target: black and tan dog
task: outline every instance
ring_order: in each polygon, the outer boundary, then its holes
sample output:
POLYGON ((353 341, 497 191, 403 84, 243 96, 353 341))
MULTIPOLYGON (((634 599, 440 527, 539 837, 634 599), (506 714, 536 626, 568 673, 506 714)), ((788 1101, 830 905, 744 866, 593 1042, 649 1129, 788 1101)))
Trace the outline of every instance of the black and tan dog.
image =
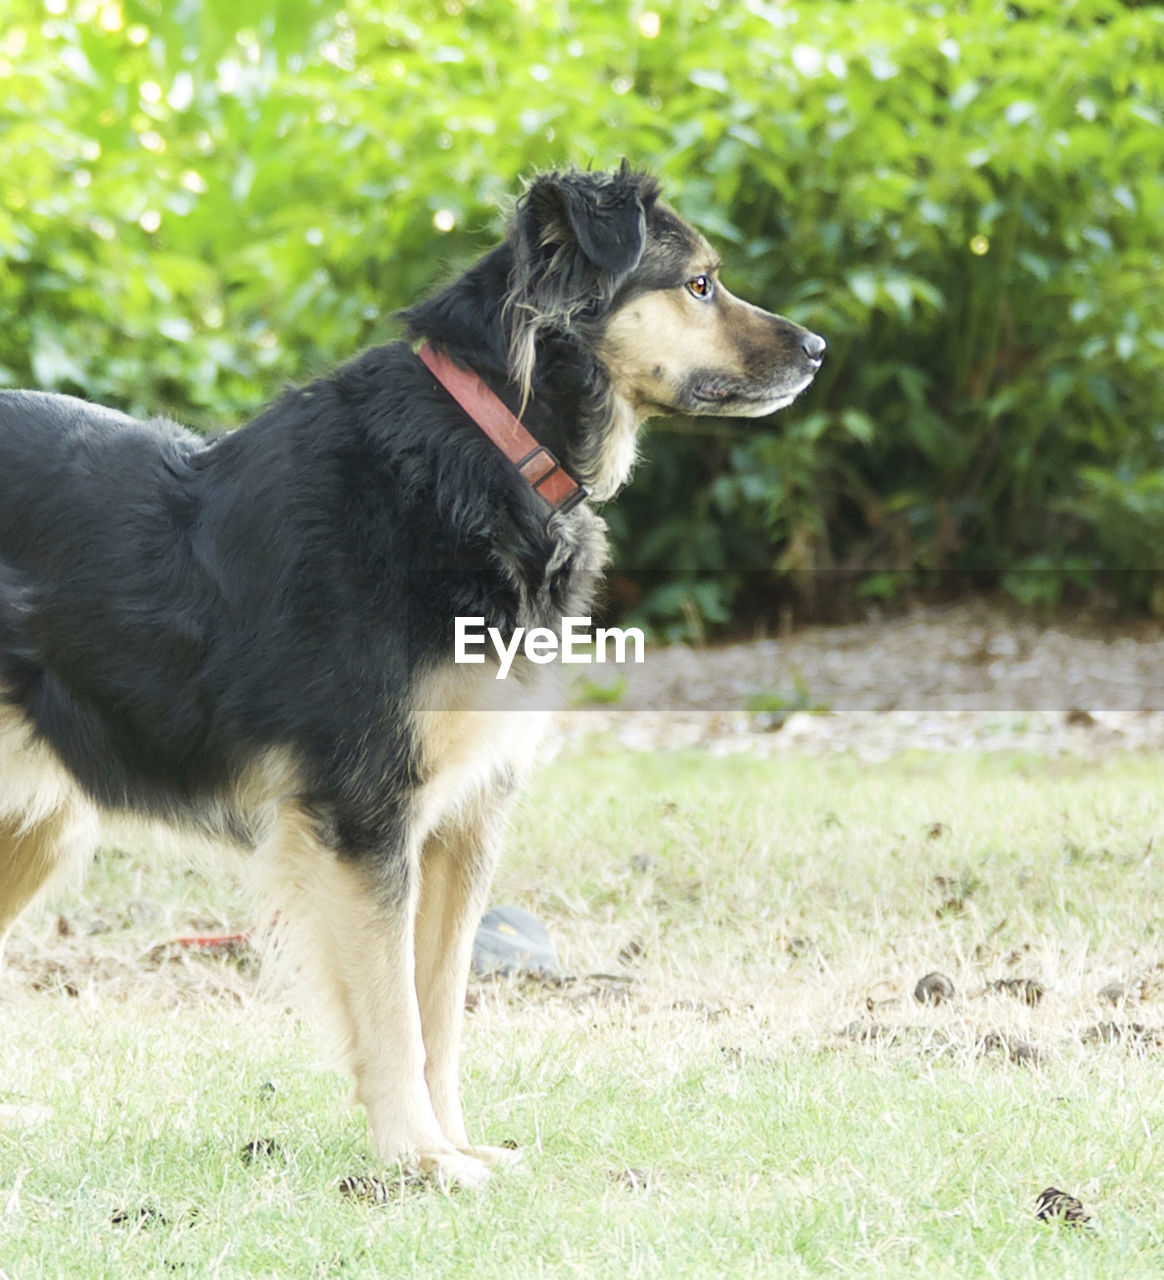
POLYGON ((520 660, 501 700, 493 667, 453 664, 454 617, 482 617, 505 634, 583 614, 605 555, 604 524, 583 498, 610 499, 630 476, 641 421, 662 412, 760 417, 788 405, 812 381, 825 347, 818 336, 736 299, 718 283, 718 258, 703 238, 658 199, 656 181, 624 167, 615 173, 558 172, 537 176, 518 203, 506 240, 441 292, 402 315, 411 339, 368 350, 331 376, 289 393, 241 430, 207 441, 166 420, 141 421, 61 395, 0 393, 0 945, 19 912, 63 869, 92 855, 103 816, 155 819, 249 850, 279 914, 307 943, 310 981, 328 1009, 378 1156, 472 1185, 509 1154, 469 1143, 457 1090, 460 1025, 472 941, 490 883, 510 799, 535 753, 544 702, 520 660), (502 451, 498 430, 522 442, 502 451))

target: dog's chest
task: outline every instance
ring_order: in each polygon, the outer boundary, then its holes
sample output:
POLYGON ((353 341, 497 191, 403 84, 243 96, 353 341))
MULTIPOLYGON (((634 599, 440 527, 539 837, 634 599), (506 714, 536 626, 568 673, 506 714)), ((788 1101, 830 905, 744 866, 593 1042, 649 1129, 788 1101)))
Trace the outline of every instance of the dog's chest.
POLYGON ((580 506, 566 516, 553 518, 552 526, 552 548, 536 573, 531 573, 527 560, 515 550, 497 548, 496 558, 518 596, 517 624, 525 628, 544 627, 560 632, 563 617, 587 612, 596 593, 608 560, 607 527, 603 520, 586 506, 580 506))
MULTIPOLYGON (((503 679, 492 655, 479 665, 446 662, 417 682, 412 699, 412 725, 422 781, 417 793, 417 818, 426 832, 491 791, 518 787, 531 767, 562 695, 559 664, 537 665, 518 652, 503 679)), ((519 593, 518 625, 526 631, 539 626, 559 634, 565 617, 589 610, 607 557, 606 522, 584 506, 555 522, 554 549, 539 579, 532 580, 514 565, 511 578, 519 593)), ((513 634, 503 637, 506 644, 514 643, 513 634)))
POLYGON ((422 781, 417 791, 417 821, 422 829, 429 832, 460 810, 500 790, 509 791, 519 785, 532 767, 558 701, 558 677, 554 669, 541 668, 533 678, 497 681, 495 665, 459 667, 450 663, 422 681, 417 690, 412 720, 422 781))

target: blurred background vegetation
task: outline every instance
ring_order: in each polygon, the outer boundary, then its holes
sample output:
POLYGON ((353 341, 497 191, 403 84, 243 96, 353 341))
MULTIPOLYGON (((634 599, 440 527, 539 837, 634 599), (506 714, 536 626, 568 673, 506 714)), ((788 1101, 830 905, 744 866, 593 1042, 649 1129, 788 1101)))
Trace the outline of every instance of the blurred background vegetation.
POLYGON ((819 613, 966 584, 1000 586, 1030 604, 1082 600, 1164 614, 1164 5, 1095 0, 763 3, 759 0, 136 0, 0 0, 0 384, 63 390, 139 413, 167 412, 199 428, 239 423, 280 390, 396 333, 390 315, 492 243, 522 176, 551 165, 609 166, 624 156, 661 174, 670 200, 721 247, 729 288, 820 331, 831 345, 818 385, 792 410, 762 425, 671 420, 652 427, 634 484, 608 512, 617 540, 616 598, 665 635, 769 616, 781 602, 819 613))

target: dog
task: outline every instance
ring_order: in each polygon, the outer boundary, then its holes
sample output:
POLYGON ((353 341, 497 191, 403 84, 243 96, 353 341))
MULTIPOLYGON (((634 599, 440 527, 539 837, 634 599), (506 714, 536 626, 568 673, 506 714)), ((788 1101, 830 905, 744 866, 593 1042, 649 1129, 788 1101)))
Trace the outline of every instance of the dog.
POLYGON ((401 313, 406 339, 371 348, 323 379, 290 391, 241 429, 204 439, 165 419, 143 421, 60 394, 0 392, 0 949, 18 914, 59 875, 92 856, 105 818, 157 821, 246 851, 271 895, 271 907, 306 947, 309 982, 333 1018, 335 1047, 352 1075, 375 1155, 449 1183, 476 1186, 513 1153, 471 1143, 458 1097, 459 1041, 470 956, 513 798, 533 763, 547 705, 539 684, 548 669, 519 656, 505 683, 491 666, 453 663, 454 619, 472 615, 508 636, 518 627, 560 627, 563 615, 584 615, 607 556, 604 523, 591 504, 612 498, 632 473, 640 424, 659 413, 763 417, 790 404, 814 379, 826 346, 817 334, 733 297, 717 278, 721 262, 707 241, 661 200, 658 182, 624 164, 615 172, 543 171, 524 187, 502 242, 445 287, 401 313))

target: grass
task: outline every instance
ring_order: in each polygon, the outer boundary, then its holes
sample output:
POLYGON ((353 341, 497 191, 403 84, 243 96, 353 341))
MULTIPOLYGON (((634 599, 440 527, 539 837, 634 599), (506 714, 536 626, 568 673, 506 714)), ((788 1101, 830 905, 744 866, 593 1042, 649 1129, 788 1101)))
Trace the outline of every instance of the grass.
POLYGON ((0 1275, 13 1278, 114 1276, 639 1277, 770 1276, 1132 1277, 1164 1273, 1164 1074, 1152 1029, 1164 1023, 1161 835, 1164 801, 1156 758, 1120 758, 1103 764, 994 757, 906 757, 875 767, 853 761, 603 753, 593 746, 543 771, 518 820, 494 899, 523 903, 550 924, 571 980, 562 985, 478 983, 466 1033, 466 1108, 472 1134, 490 1142, 514 1137, 526 1150, 525 1172, 500 1176, 480 1196, 398 1187, 384 1206, 344 1199, 335 1186, 344 1175, 377 1173, 339 1077, 320 1066, 320 1039, 234 964, 206 959, 145 960, 155 942, 203 927, 244 927, 247 907, 228 878, 135 854, 105 854, 84 889, 20 928, 2 987, 1 1102, 38 1102, 52 1111, 38 1126, 0 1133, 0 1275), (1035 1221, 1034 1198, 1051 1183, 1081 1197, 1095 1218, 1092 1230, 1035 1221), (933 1009, 912 1000, 914 983, 935 968, 954 981, 956 998, 933 1009), (984 988, 997 977, 1035 977, 1047 988, 1036 1008, 984 988), (1124 1029, 1125 1041, 1095 1043, 1086 1032, 1104 1022, 1124 1029), (1104 1004, 1097 992, 1115 979, 1130 987, 1126 1003, 1104 1004), (275 1150, 246 1159, 247 1144, 266 1138, 275 1150))

